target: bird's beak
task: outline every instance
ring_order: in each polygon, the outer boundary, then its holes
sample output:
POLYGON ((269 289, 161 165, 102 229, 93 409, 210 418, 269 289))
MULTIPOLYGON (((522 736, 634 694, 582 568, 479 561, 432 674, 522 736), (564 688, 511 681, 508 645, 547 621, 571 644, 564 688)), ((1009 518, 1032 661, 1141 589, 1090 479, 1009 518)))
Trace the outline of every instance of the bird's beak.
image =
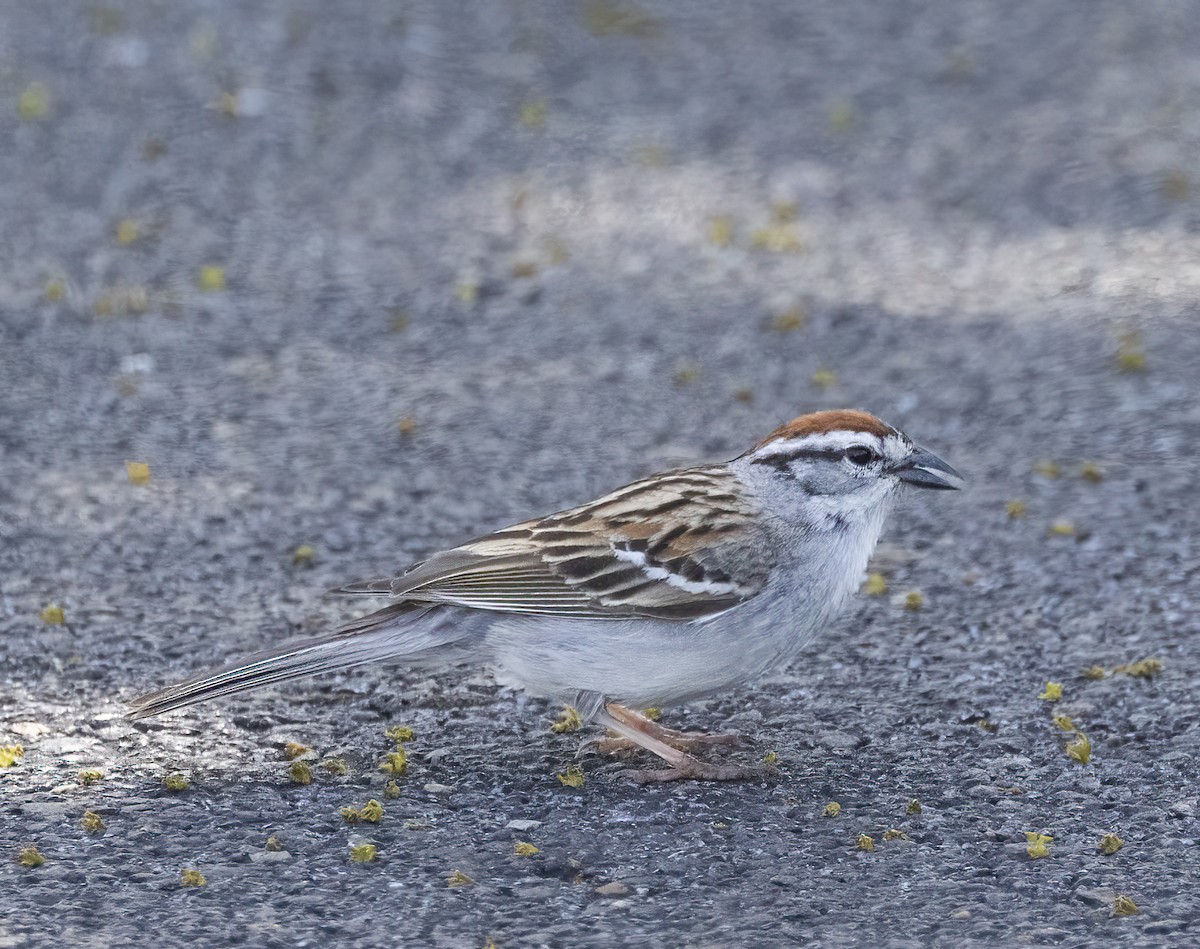
POLYGON ((902 482, 919 487, 946 490, 958 490, 965 479, 950 465, 929 451, 921 448, 915 448, 909 456, 892 469, 902 482))

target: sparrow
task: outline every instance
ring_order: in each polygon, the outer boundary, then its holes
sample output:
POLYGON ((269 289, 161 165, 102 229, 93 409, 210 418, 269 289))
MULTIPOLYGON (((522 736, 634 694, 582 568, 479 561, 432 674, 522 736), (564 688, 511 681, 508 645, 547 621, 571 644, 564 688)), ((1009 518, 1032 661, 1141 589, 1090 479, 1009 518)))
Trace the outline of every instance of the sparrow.
POLYGON ((608 728, 618 743, 647 750, 666 767, 629 772, 636 781, 737 780, 761 774, 761 767, 709 762, 689 753, 693 748, 737 737, 675 731, 634 710, 685 703, 744 685, 793 661, 813 635, 829 624, 862 582, 870 555, 901 486, 956 490, 963 479, 951 466, 872 414, 852 409, 808 413, 782 425, 730 462, 665 471, 627 485, 586 504, 512 525, 433 555, 395 576, 349 583, 332 592, 357 597, 388 597, 391 602, 322 636, 268 650, 133 700, 127 718, 138 719, 250 689, 375 662, 399 662, 424 669, 475 664, 491 671, 499 683, 572 706, 583 720, 608 728))

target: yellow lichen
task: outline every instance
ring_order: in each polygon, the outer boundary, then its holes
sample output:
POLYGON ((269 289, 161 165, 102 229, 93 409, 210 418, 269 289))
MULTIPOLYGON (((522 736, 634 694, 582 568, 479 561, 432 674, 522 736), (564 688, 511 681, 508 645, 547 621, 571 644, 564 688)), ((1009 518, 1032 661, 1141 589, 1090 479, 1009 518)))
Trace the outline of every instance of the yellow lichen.
POLYGON ((911 611, 919 611, 923 606, 923 594, 919 591, 914 590, 907 593, 904 598, 904 609, 911 611))
POLYGON ((288 770, 290 779, 294 784, 305 785, 312 784, 313 776, 312 770, 308 763, 300 760, 294 760, 290 765, 288 770))
POLYGON ((889 828, 884 831, 881 838, 885 841, 898 840, 909 840, 908 835, 901 830, 896 828, 889 828))
POLYGON ((205 265, 200 268, 197 277, 197 288, 203 292, 218 292, 226 289, 226 279, 225 270, 222 266, 214 265, 205 265))
POLYGON ((283 751, 283 755, 286 760, 293 761, 298 758, 309 753, 312 749, 307 746, 297 742, 290 741, 285 744, 283 751))
POLYGON ((873 572, 868 575, 861 588, 862 593, 869 596, 880 596, 886 593, 888 589, 887 581, 881 573, 873 572))
POLYGON ((660 708, 656 707, 649 707, 642 710, 643 716, 655 722, 660 721, 662 713, 660 708))
POLYGON ((1026 853, 1032 859, 1037 859, 1044 858, 1049 856, 1049 843, 1053 841, 1054 837, 1032 832, 1025 832, 1026 842, 1026 853))
POLYGON ((529 857, 535 855, 540 852, 539 848, 527 842, 519 841, 514 845, 514 854, 523 857, 529 857))
POLYGON ((93 303, 93 311, 97 317, 112 317, 140 315, 148 310, 150 303, 149 292, 145 286, 136 285, 132 286, 110 288, 97 296, 93 303))
POLYGON ((910 800, 906 806, 905 810, 908 815, 916 816, 922 814, 922 807, 919 801, 915 798, 910 800))
POLYGON ((555 734, 562 734, 576 731, 582 728, 583 722, 577 711, 572 706, 564 706, 557 719, 548 729, 555 734))
POLYGON ((1086 764, 1090 762, 1091 750, 1090 740, 1082 732, 1076 731, 1074 739, 1066 745, 1065 750, 1068 756, 1073 760, 1081 764, 1086 764))
POLYGON ((1061 683, 1051 681, 1047 681, 1044 690, 1038 697, 1039 699, 1050 702, 1057 702, 1062 698, 1063 688, 1061 683))
POLYGON ((268 837, 264 843, 264 850, 271 852, 282 852, 284 848, 282 843, 277 836, 272 835, 268 837))
POLYGON ((856 839, 855 845, 857 849, 868 852, 873 852, 875 848, 874 838, 862 832, 856 839))
POLYGON ((356 845, 349 847, 349 862, 356 863, 362 864, 371 862, 375 860, 378 852, 376 846, 368 843, 356 845))
POLYGON ((836 375, 832 370, 826 369, 818 369, 810 378, 810 383, 814 388, 823 389, 828 389, 832 387, 836 384, 836 375))
POLYGON ((151 475, 149 465, 143 462, 133 461, 126 461, 125 464, 127 478, 130 483, 136 485, 144 485, 149 483, 151 479, 151 475))
POLYGON ((1072 537, 1077 535, 1078 531, 1076 527, 1070 520, 1060 519, 1055 521, 1047 528, 1047 534, 1051 536, 1072 537))
POLYGON ((24 867, 31 868, 39 867, 46 862, 46 858, 39 850, 36 845, 30 844, 20 849, 15 859, 18 864, 24 867))
POLYGON ((321 765, 328 773, 338 776, 346 776, 349 772, 349 768, 344 758, 340 757, 333 757, 322 762, 321 765))
POLYGON ((564 772, 557 772, 556 776, 560 783, 564 786, 578 789, 582 787, 585 781, 585 777, 583 771, 577 766, 572 765, 564 772))
POLYGON ((1113 917, 1122 917, 1134 915, 1138 913, 1139 909, 1135 902, 1129 897, 1125 895, 1118 895, 1113 899, 1112 912, 1113 917))
POLYGON ((104 821, 100 814, 91 810, 86 810, 82 816, 80 822, 80 826, 85 832, 92 833, 99 833, 105 830, 106 826, 104 821))
POLYGON ((104 776, 103 770, 95 769, 83 769, 78 774, 78 779, 80 784, 84 786, 91 786, 103 780, 104 776))
POLYGON ((1024 517, 1027 510, 1025 502, 1017 499, 1006 501, 1006 515, 1011 519, 1018 519, 1024 517))
POLYGON ((17 762, 24 757, 25 751, 23 745, 10 745, 8 746, 0 746, 0 768, 9 768, 15 766, 17 762))
POLYGON ((1056 715, 1051 720, 1053 725, 1057 728, 1064 731, 1071 732, 1076 731, 1076 727, 1071 719, 1062 715, 1056 715))
POLYGON ((1097 848, 1100 853, 1104 855, 1111 855, 1116 853, 1124 846, 1124 840, 1114 833, 1109 832, 1103 835, 1098 843, 1097 848))
POLYGON ((830 129, 839 133, 846 133, 853 128, 856 118, 856 110, 853 102, 846 100, 839 100, 829 106, 827 115, 830 129))
POLYGON ((462 871, 456 869, 451 873, 447 879, 448 886, 453 887, 460 887, 472 885, 475 880, 462 871))
POLYGON ((398 746, 397 750, 385 754, 378 765, 378 769, 382 772, 399 776, 405 774, 407 770, 407 753, 403 748, 398 746))
POLYGON ((412 435, 416 432, 417 426, 415 418, 411 415, 405 415, 397 420, 397 430, 400 435, 407 437, 412 435))
POLYGON ((835 818, 840 814, 842 807, 837 801, 831 801, 826 804, 822 812, 822 816, 830 818, 835 818))
POLYGON ((684 386, 692 384, 699 378, 700 372, 698 367, 692 364, 688 364, 680 367, 676 370, 673 376, 674 383, 679 386, 684 386))
POLYGON ((1099 680, 1106 677, 1107 673, 1103 666, 1094 665, 1085 669, 1081 672, 1081 676, 1085 679, 1090 680, 1099 680))
POLYGON ((400 797, 402 793, 400 785, 395 780, 390 780, 386 782, 383 791, 384 797, 388 799, 395 799, 400 797))
POLYGON ((62 279, 54 278, 47 282, 44 292, 45 299, 49 302, 56 302, 60 300, 65 296, 66 290, 66 284, 62 279))
POLYGON ((189 868, 183 868, 180 872, 180 885, 186 887, 200 887, 205 886, 207 881, 201 872, 195 869, 189 868))
POLYGON ((763 755, 762 759, 765 765, 772 767, 776 766, 778 761, 778 754, 773 750, 769 750, 763 755))
POLYGON ((394 725, 385 730, 385 736, 397 744, 413 741, 415 736, 413 731, 410 727, 401 725, 394 725))
POLYGON ((1058 479, 1061 475, 1061 466, 1057 462, 1050 460, 1040 460, 1034 464, 1034 471, 1038 474, 1048 479, 1058 479))
POLYGON ((175 792, 179 792, 187 789, 190 785, 190 781, 184 774, 177 772, 172 772, 163 777, 163 785, 168 791, 175 792))

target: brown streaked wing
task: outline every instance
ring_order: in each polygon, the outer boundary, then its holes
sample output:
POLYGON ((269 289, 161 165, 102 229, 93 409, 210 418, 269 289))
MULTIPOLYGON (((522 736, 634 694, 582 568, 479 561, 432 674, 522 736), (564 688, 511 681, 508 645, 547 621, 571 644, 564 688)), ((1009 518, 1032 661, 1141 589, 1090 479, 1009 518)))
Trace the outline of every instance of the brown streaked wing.
POLYGON ((448 603, 503 612, 596 618, 646 616, 681 621, 705 617, 729 608, 759 592, 770 568, 768 546, 755 528, 757 512, 743 496, 733 476, 720 466, 671 472, 628 485, 590 503, 506 528, 430 558, 391 583, 391 595, 412 601, 448 603))

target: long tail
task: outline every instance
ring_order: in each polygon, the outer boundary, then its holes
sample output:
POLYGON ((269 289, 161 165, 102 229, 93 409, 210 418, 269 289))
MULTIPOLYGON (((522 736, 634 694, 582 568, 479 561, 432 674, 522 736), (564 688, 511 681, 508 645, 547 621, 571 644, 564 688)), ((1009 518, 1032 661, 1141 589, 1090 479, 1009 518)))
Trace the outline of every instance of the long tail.
POLYGON ((335 671, 390 658, 415 658, 457 639, 452 624, 425 618, 439 608, 400 602, 340 627, 332 633, 252 655, 232 665, 194 677, 134 699, 125 717, 131 720, 145 718, 215 698, 315 674, 335 671))

